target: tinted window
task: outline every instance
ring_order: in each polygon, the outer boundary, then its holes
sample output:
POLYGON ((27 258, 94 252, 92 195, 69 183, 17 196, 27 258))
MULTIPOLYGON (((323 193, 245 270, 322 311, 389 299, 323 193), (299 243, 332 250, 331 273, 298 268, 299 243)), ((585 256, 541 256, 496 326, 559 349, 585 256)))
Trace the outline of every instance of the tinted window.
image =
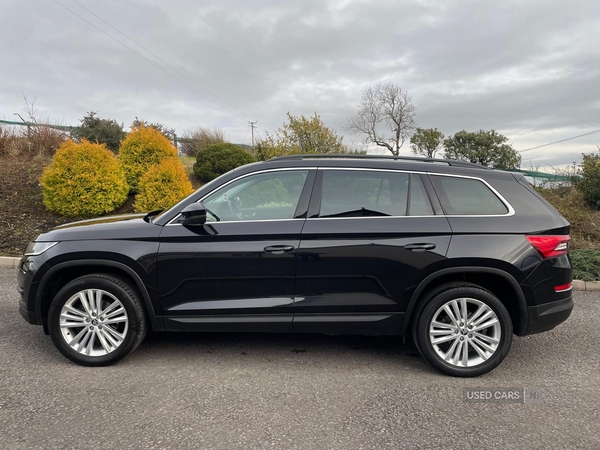
POLYGON ((222 221, 239 221, 279 219, 289 219, 293 218, 303 188, 308 174, 308 170, 268 172, 249 176, 233 182, 209 195, 203 202, 207 210, 207 222, 222 221))
POLYGON ((438 176, 431 176, 431 178, 444 210, 446 214, 453 215, 500 215, 505 214, 509 211, 499 198, 481 181, 472 179, 438 176))
POLYGON ((399 172, 369 171, 358 170, 354 171, 336 170, 326 170, 323 176, 322 197, 321 202, 320 217, 350 217, 383 216, 431 215, 433 212, 419 176, 399 172))
POLYGON ((411 176, 411 181, 410 198, 409 215, 414 216, 429 215, 433 215, 433 210, 430 202, 422 182, 420 176, 413 174, 411 176))

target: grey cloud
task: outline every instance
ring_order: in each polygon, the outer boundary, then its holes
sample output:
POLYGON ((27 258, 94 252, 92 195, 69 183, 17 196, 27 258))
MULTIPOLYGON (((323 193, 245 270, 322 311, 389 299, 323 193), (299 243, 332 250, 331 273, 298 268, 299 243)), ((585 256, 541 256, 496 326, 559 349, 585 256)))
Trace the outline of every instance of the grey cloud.
MULTIPOLYGON (((464 129, 494 128, 505 132, 518 149, 543 143, 553 129, 561 138, 600 128, 600 35, 600 3, 581 0, 564 2, 530 1, 483 2, 471 1, 256 1, 228 0, 216 2, 126 0, 102 3, 77 0, 202 86, 195 88, 209 96, 204 87, 241 111, 219 107, 146 62, 55 3, 40 1, 5 3, 0 7, 0 36, 11 45, 0 47, 0 116, 8 117, 21 108, 21 91, 38 98, 38 106, 47 115, 75 123, 88 109, 129 124, 135 116, 165 123, 181 131, 199 124, 223 127, 232 140, 242 141, 247 135, 246 114, 259 121, 259 132, 272 131, 285 120, 285 113, 304 114, 320 113, 327 125, 344 134, 343 125, 354 112, 363 88, 383 80, 394 82, 409 90, 418 108, 417 119, 420 126, 436 127, 448 134, 464 129)), ((70 0, 58 1, 146 56, 152 58, 70 0)), ((560 157, 571 159, 573 147, 555 146, 528 156, 560 157)), ((594 135, 586 143, 600 142, 594 135)), ((347 141, 358 139, 345 135, 347 141)))

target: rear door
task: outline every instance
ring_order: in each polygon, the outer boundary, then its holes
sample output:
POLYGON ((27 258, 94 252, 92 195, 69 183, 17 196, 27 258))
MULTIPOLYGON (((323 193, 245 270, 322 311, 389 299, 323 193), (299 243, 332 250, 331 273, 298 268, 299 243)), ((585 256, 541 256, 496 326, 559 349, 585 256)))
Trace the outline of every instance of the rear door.
POLYGON ((299 332, 317 332, 331 334, 398 334, 411 292, 424 277, 441 267, 450 243, 450 229, 447 219, 442 215, 439 203, 432 193, 430 182, 424 174, 387 170, 365 169, 321 168, 318 172, 309 209, 309 216, 303 228, 297 262, 296 298, 294 308, 294 331, 299 332))

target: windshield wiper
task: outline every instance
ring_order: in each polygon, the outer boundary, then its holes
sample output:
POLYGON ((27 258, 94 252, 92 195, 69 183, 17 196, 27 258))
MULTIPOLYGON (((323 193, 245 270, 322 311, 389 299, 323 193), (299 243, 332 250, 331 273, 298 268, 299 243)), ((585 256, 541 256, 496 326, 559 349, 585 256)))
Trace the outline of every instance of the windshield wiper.
POLYGON ((376 216, 390 216, 392 215, 379 211, 375 210, 371 210, 363 207, 363 208, 355 210, 338 213, 319 217, 355 217, 376 216))

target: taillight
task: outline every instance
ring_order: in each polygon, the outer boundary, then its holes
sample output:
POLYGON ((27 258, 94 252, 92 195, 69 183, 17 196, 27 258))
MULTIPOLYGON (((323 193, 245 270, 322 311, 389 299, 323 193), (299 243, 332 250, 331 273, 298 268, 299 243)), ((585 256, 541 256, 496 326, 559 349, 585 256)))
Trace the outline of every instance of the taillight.
POLYGON ((568 243, 570 240, 570 236, 566 235, 537 235, 533 236, 526 236, 527 239, 542 256, 545 259, 557 257, 567 254, 568 250, 568 243))

